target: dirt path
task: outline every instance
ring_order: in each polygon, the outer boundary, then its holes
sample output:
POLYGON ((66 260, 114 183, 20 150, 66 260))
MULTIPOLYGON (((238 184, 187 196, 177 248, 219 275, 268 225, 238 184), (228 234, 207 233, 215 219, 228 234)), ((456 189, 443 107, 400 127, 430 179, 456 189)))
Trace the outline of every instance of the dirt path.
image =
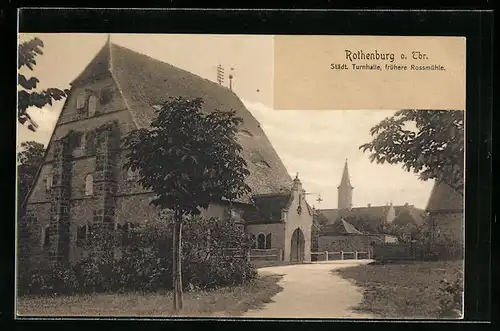
POLYGON ((364 264, 370 261, 331 261, 331 262, 261 268, 259 274, 279 274, 284 276, 279 283, 285 289, 272 298, 272 302, 267 304, 261 309, 248 311, 243 317, 270 318, 377 318, 374 316, 356 313, 352 310, 362 301, 363 297, 357 288, 350 282, 330 271, 334 269, 364 264))

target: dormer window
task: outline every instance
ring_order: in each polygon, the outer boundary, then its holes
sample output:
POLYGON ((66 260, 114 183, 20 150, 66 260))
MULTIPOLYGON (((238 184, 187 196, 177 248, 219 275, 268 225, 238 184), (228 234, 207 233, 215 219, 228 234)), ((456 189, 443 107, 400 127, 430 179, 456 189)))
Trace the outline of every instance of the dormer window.
POLYGON ((98 99, 97 98, 95 95, 91 95, 88 100, 88 116, 91 117, 95 115, 97 106, 98 99))
POLYGON ((250 131, 243 129, 244 130, 240 130, 238 133, 243 136, 250 137, 254 136, 253 135, 250 131))
POLYGON ((270 168, 270 165, 265 161, 262 160, 255 163, 255 164, 260 167, 263 168, 270 168))

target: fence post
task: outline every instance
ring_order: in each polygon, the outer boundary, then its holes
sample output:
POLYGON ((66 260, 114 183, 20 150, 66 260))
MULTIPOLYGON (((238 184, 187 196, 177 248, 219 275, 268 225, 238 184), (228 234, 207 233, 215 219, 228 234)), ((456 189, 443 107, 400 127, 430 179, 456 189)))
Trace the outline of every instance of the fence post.
POLYGON ((343 251, 339 252, 341 253, 341 260, 344 260, 344 252, 343 251))
POLYGON ((326 257, 325 258, 327 262, 329 260, 328 251, 325 251, 325 255, 326 257))
POLYGON ((355 251, 355 260, 358 260, 358 251, 355 251))
POLYGON ((368 260, 370 260, 370 249, 368 249, 368 260))

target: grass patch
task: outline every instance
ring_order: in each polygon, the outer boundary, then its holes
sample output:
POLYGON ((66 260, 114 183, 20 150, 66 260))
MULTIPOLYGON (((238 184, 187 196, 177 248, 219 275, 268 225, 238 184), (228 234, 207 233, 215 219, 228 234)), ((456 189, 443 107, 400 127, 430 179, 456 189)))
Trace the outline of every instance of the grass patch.
POLYGON ((356 310, 377 315, 386 318, 439 318, 439 302, 443 295, 440 289, 440 282, 443 278, 451 282, 455 281, 460 273, 463 272, 463 262, 414 262, 404 263, 374 264, 344 268, 332 271, 339 274, 343 277, 352 281, 363 290, 364 300, 356 310))
MULTIPOLYGON (((17 313, 21 316, 131 316, 165 317, 173 316, 172 305, 172 293, 128 293, 126 294, 105 294, 70 296, 52 297, 19 297, 17 303, 17 313)), ((178 316, 240 316, 249 309, 255 309, 271 301, 271 297, 280 292, 283 288, 277 284, 282 276, 276 275, 261 276, 256 280, 245 285, 234 287, 225 287, 210 291, 193 291, 184 293, 184 311, 178 316)))

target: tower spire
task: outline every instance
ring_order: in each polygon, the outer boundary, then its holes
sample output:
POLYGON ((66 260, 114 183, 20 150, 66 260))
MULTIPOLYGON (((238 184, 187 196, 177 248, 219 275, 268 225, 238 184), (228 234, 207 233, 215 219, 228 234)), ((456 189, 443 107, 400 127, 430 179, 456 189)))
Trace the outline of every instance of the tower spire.
POLYGON ((347 209, 352 208, 352 191, 354 187, 351 185, 348 168, 348 162, 347 158, 346 158, 343 170, 341 181, 338 187, 338 209, 347 209))

